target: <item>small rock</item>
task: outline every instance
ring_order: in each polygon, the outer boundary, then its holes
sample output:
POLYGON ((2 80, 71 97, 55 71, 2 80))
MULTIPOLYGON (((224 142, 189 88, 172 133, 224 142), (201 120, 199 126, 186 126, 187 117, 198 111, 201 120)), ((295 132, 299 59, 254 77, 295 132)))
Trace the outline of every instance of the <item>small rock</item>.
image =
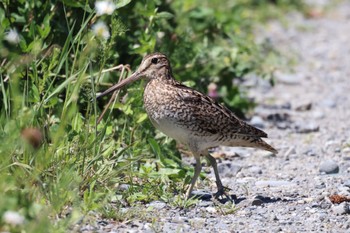
POLYGON ((332 206, 332 210, 335 214, 339 215, 348 214, 350 213, 350 207, 348 203, 344 202, 338 205, 334 205, 332 206))
POLYGON ((210 206, 206 208, 206 211, 210 213, 216 213, 217 211, 215 207, 210 206))
POLYGON ((308 104, 304 104, 299 106, 294 109, 297 111, 307 111, 311 109, 312 107, 312 103, 306 103, 308 104))
POLYGON ((266 119, 269 121, 276 122, 281 122, 290 121, 290 115, 287 113, 273 113, 268 115, 267 115, 266 119))
POLYGON ((311 208, 320 208, 320 204, 316 202, 312 202, 314 203, 311 203, 311 208))
POLYGON ((319 171, 322 173, 331 174, 338 173, 339 171, 339 167, 337 163, 335 161, 331 160, 327 160, 323 162, 322 162, 320 166, 319 171))
POLYGON ((319 131, 319 126, 314 123, 305 123, 299 122, 294 125, 294 129, 296 133, 310 133, 319 131))
POLYGON ((249 168, 249 171, 254 174, 262 174, 262 168, 258 166, 253 166, 249 168))
POLYGON ((316 151, 312 148, 307 150, 303 153, 306 154, 308 156, 316 156, 317 155, 316 151))
POLYGON ((278 221, 279 219, 276 215, 272 215, 271 218, 272 221, 278 221))
POLYGON ((325 183, 321 182, 323 183, 317 184, 314 186, 316 189, 324 189, 326 187, 325 183))
MULTIPOLYGON (((255 196, 251 204, 253 205, 251 206, 259 206, 265 203, 269 203, 274 202, 280 200, 280 198, 274 199, 272 199, 272 198, 259 195, 258 195, 256 196, 255 196)), ((266 209, 261 209, 256 212, 262 214, 266 212, 266 209)))
POLYGON ((104 220, 99 220, 98 219, 97 224, 103 226, 107 226, 108 224, 108 222, 104 220))
POLYGON ((232 163, 233 162, 223 162, 218 165, 218 171, 220 174, 220 175, 228 177, 235 177, 237 174, 242 168, 240 165, 232 163))
POLYGON ((320 204, 320 208, 323 209, 327 209, 331 208, 332 204, 331 206, 331 203, 324 201, 320 204))
POLYGON ((302 77, 300 75, 296 74, 283 74, 281 73, 276 75, 276 78, 278 82, 289 85, 297 85, 301 83, 302 77))
POLYGON ((342 150, 341 152, 345 155, 350 155, 350 147, 347 147, 343 149, 342 150))
POLYGON ((301 199, 302 200, 297 200, 297 202, 295 203, 300 204, 305 204, 307 202, 305 200, 301 199))
POLYGON ((264 120, 259 116, 253 116, 251 120, 250 119, 250 124, 255 127, 263 129, 265 127, 264 122, 264 120))
POLYGON ((178 216, 176 216, 170 221, 173 223, 185 223, 183 222, 188 221, 188 219, 184 217, 180 216, 176 215, 178 216))
POLYGON ((166 205, 166 203, 161 201, 153 201, 149 203, 148 206, 149 207, 153 207, 155 209, 159 209, 157 210, 163 209, 166 205))
POLYGON ((344 181, 343 185, 349 188, 350 188, 350 180, 345 180, 347 181, 344 181))
POLYGON ((130 185, 128 184, 119 184, 117 188, 119 192, 120 191, 127 191, 130 187, 130 185))
MULTIPOLYGON (((202 200, 204 201, 200 201, 197 205, 201 207, 207 207, 212 205, 214 203, 212 201, 206 201, 202 200)), ((211 198, 207 199, 209 200, 211 198)))
POLYGON ((205 226, 206 219, 201 217, 195 217, 191 219, 190 218, 189 222, 192 226, 200 228, 203 228, 204 224, 205 226))
POLYGON ((262 201, 259 197, 255 197, 252 202, 251 205, 256 206, 260 206, 264 204, 263 199, 262 201))
POLYGON ((283 109, 290 110, 291 108, 291 103, 290 102, 286 102, 282 104, 280 108, 283 109))
POLYGON ((283 130, 284 130, 289 128, 289 123, 283 122, 277 122, 276 125, 277 128, 283 130))
POLYGON ((323 119, 325 116, 326 115, 322 112, 320 111, 316 111, 312 113, 312 117, 317 120, 323 119))
POLYGON ((336 101, 329 99, 325 99, 327 100, 324 100, 320 102, 321 106, 324 106, 330 108, 335 108, 337 105, 336 101))

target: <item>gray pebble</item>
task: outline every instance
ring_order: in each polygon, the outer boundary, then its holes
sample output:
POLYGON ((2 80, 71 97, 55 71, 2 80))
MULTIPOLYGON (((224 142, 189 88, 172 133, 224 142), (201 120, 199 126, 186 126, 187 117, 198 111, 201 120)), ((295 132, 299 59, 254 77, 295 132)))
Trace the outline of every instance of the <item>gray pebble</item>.
POLYGON ((317 120, 323 119, 325 117, 325 113, 324 113, 320 111, 316 111, 312 113, 312 117, 317 120))
POLYGON ((165 206, 166 208, 166 203, 161 201, 153 201, 149 203, 148 206, 148 207, 152 207, 159 210, 164 208, 165 206))
POLYGON ((130 187, 130 185, 128 184, 120 184, 119 186, 118 184, 117 190, 122 191, 127 191, 130 187))
POLYGON ((345 155, 350 155, 350 147, 347 147, 343 149, 342 150, 341 152, 345 155))
POLYGON ((321 106, 324 106, 330 108, 335 108, 337 105, 336 101, 329 99, 325 99, 327 100, 324 100, 320 102, 321 106))
POLYGON ((298 107, 295 108, 296 111, 307 111, 311 109, 312 107, 312 103, 306 103, 308 104, 303 104, 298 106, 298 107))
POLYGON ((303 153, 306 154, 308 156, 316 156, 317 155, 316 151, 312 148, 307 150, 303 153))
POLYGON ((324 201, 320 204, 320 208, 323 209, 327 209, 331 208, 332 204, 330 202, 324 201))
POLYGON ((180 216, 176 216, 170 221, 173 223, 183 223, 188 222, 188 219, 185 217, 180 216))
POLYGON ((348 203, 344 202, 337 205, 332 206, 332 210, 335 214, 339 215, 348 214, 350 213, 350 207, 348 203))
POLYGON ((263 129, 265 127, 264 122, 264 120, 259 116, 253 116, 251 120, 250 119, 250 124, 255 127, 263 129))
POLYGON ((262 174, 262 168, 258 166, 253 166, 249 168, 249 171, 254 174, 262 174))
POLYGON ((328 217, 327 213, 319 213, 318 218, 319 216, 320 221, 325 221, 323 220, 327 219, 327 215, 328 217))
POLYGON ((345 181, 344 181, 343 185, 349 188, 350 188, 350 179, 345 181))
POLYGON ((320 208, 320 204, 316 202, 312 202, 314 203, 311 203, 311 208, 320 208))
POLYGON ((206 211, 210 213, 216 213, 217 212, 216 208, 212 206, 208 206, 207 208, 206 206, 206 211))
POLYGON ((261 198, 255 197, 252 201, 251 205, 256 206, 260 206, 264 204, 263 200, 259 199, 261 198))
POLYGON ((316 183, 314 187, 317 189, 324 189, 326 187, 325 183, 321 182, 323 183, 317 184, 316 183))
POLYGON ((291 108, 291 103, 290 102, 286 102, 284 103, 279 107, 282 109, 290 110, 291 108))
POLYGON ((294 125, 294 131, 297 133, 310 133, 319 131, 319 126, 316 124, 312 122, 311 123, 299 122, 294 125))
POLYGON ((277 128, 283 130, 284 130, 289 128, 289 123, 283 122, 277 122, 276 125, 277 128))
POLYGON ((277 122, 290 122, 290 115, 287 113, 272 113, 268 115, 266 116, 268 117, 266 117, 268 121, 277 122))
POLYGON ((339 167, 337 163, 335 161, 331 160, 327 160, 323 162, 322 162, 320 166, 319 171, 322 173, 331 174, 338 173, 339 171, 339 167))
POLYGON ((302 79, 301 75, 295 74, 286 74, 278 73, 278 75, 276 75, 276 78, 278 82, 289 85, 296 85, 300 84, 300 83, 302 79))
MULTIPOLYGON (((202 207, 207 207, 213 205, 213 202, 211 201, 200 201, 197 205, 197 206, 202 207)), ((211 199, 211 198, 212 197, 208 198, 211 199)))
POLYGON ((108 224, 109 223, 105 220, 99 220, 98 219, 97 224, 103 226, 107 226, 108 224))
POLYGON ((218 171, 220 174, 220 175, 224 177, 225 176, 230 178, 231 177, 235 177, 237 174, 242 168, 240 165, 232 163, 233 162, 223 162, 218 165, 218 171))

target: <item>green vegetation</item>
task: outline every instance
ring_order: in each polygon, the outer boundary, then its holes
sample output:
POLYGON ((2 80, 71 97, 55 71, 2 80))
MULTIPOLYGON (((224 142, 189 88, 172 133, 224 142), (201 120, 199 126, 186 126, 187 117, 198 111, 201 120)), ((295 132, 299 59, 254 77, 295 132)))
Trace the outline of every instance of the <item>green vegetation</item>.
POLYGON ((264 1, 250 0, 226 1, 224 6, 218 1, 181 0, 169 1, 137 1, 117 0, 113 14, 96 15, 94 1, 53 0, 49 1, 22 0, 16 1, 3 0, 0 4, 0 142, 0 231, 23 232, 65 232, 93 210, 99 216, 121 220, 135 217, 135 214, 122 213, 119 208, 123 206, 134 206, 154 200, 161 199, 174 206, 189 207, 193 202, 183 202, 180 197, 193 172, 192 168, 183 167, 175 142, 154 130, 142 108, 142 83, 135 84, 120 93, 98 125, 97 120, 107 102, 107 98, 96 103, 96 92, 105 89, 126 75, 127 66, 112 71, 106 70, 124 63, 135 69, 145 54, 156 50, 168 54, 172 62, 175 77, 206 93, 209 82, 217 83, 220 99, 234 110, 244 112, 252 105, 232 82, 233 78, 241 78, 252 72, 270 79, 277 64, 270 61, 277 54, 269 47, 256 44, 252 32, 254 25, 271 17, 278 17, 277 13, 301 7, 300 1, 264 1), (17 222, 12 223, 10 210, 17 214, 17 222))

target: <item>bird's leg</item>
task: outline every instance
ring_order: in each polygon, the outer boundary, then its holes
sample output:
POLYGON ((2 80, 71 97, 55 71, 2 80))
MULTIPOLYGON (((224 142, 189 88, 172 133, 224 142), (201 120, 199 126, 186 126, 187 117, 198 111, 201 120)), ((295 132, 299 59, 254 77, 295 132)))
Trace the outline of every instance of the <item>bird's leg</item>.
POLYGON ((210 163, 214 170, 214 172, 216 180, 217 189, 219 190, 213 195, 217 198, 223 195, 230 200, 231 200, 231 197, 225 193, 225 189, 223 185, 222 184, 218 171, 216 159, 213 157, 208 153, 207 152, 206 157, 210 163))
POLYGON ((196 163, 195 168, 194 175, 191 182, 190 186, 187 191, 186 194, 186 199, 189 199, 191 196, 192 191, 197 179, 198 179, 198 177, 201 171, 202 167, 200 160, 200 156, 195 155, 196 163))

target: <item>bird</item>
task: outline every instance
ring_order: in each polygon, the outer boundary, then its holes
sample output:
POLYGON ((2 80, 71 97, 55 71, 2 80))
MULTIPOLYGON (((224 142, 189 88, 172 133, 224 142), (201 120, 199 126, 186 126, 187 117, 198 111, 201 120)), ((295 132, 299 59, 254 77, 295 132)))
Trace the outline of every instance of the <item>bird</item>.
POLYGON ((265 132, 252 126, 240 119, 229 109, 212 98, 183 84, 175 79, 173 75, 170 62, 166 55, 162 53, 156 52, 145 56, 137 70, 127 78, 121 81, 95 97, 99 98, 116 91, 131 83, 141 79, 146 80, 143 96, 144 107, 153 126, 168 136, 188 147, 195 159, 194 173, 189 187, 186 192, 186 199, 191 198, 193 189, 200 174, 202 167, 200 157, 205 156, 213 168, 216 180, 217 192, 213 195, 218 198, 224 195, 227 197, 225 190, 220 178, 216 160, 207 150, 220 146, 239 147, 249 147, 261 149, 277 154, 277 150, 267 143, 262 139, 268 136, 265 132))

